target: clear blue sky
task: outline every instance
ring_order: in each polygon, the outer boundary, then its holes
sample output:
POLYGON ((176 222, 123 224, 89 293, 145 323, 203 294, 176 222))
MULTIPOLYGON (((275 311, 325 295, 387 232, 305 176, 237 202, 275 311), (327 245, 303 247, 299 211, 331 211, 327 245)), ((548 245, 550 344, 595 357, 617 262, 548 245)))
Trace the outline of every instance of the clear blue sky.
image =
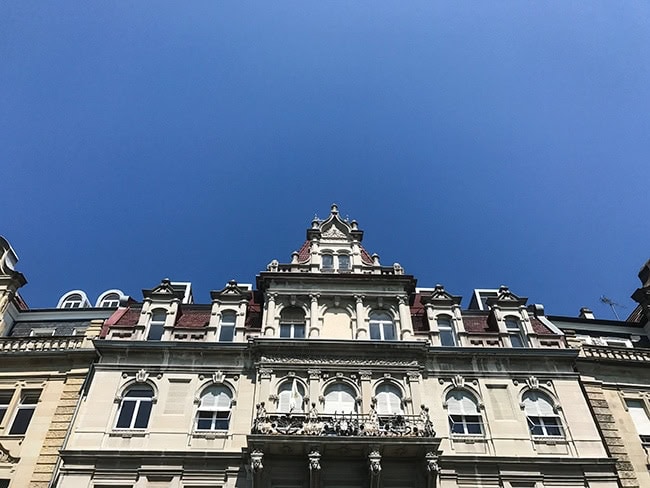
POLYGON ((193 282, 196 301, 208 302, 210 289, 218 289, 231 278, 250 283, 273 257, 285 263, 299 246, 315 212, 324 217, 333 201, 366 231, 364 244, 387 264, 398 261, 426 287, 441 283, 468 304, 472 288, 509 285, 513 291, 545 305, 548 313, 576 315, 580 306, 590 306, 601 318, 612 315, 598 300, 603 293, 632 310, 631 292, 638 286, 637 271, 650 255, 648 217, 650 174, 650 5, 647 1, 467 2, 214 2, 32 2, 21 0, 0 4, 0 163, 3 209, 0 233, 10 240, 20 257, 19 268, 30 280, 21 292, 32 307, 54 306, 64 291, 81 287, 93 301, 102 290, 117 287, 136 297, 164 277, 193 282))

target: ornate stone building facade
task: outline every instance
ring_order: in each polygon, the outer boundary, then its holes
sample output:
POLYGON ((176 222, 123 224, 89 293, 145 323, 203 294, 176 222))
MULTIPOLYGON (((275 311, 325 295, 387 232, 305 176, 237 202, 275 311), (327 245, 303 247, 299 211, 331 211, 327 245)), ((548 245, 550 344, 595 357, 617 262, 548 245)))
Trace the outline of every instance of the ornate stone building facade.
POLYGON ((583 308, 578 318, 554 316, 549 319, 564 332, 569 345, 580 351, 576 366, 596 420, 609 451, 617 460, 616 467, 623 487, 638 488, 650 486, 650 406, 650 341, 649 334, 650 300, 650 261, 647 261, 639 273, 642 286, 631 296, 640 304, 625 321, 596 319, 591 311, 583 308))
MULTIPOLYGON (((65 411, 66 436, 58 434, 59 444, 48 446, 54 472, 50 486, 58 488, 299 488, 405 487, 476 488, 618 487, 616 459, 607 452, 574 367, 579 351, 568 347, 563 333, 538 304, 533 306, 504 286, 493 290, 476 290, 467 308, 441 285, 422 288, 398 263, 386 267, 363 247, 363 233, 355 221, 343 220, 334 205, 327 219, 311 221, 304 242, 286 264, 273 260, 252 286, 231 281, 211 294, 211 303, 194 303, 190 284, 166 280, 144 292, 140 302, 119 293, 114 310, 94 307, 79 289, 64 296, 56 313, 103 314, 84 331, 83 349, 89 355, 73 370, 85 379, 79 398, 68 391, 51 402, 65 411)), ((27 330, 14 322, 3 325, 5 335, 27 330)), ((38 406, 34 418, 52 418, 38 406)), ((110 293, 98 303, 113 304, 110 293)), ((26 486, 11 477, 13 486, 26 486)), ((7 302, 18 303, 15 293, 7 302)))

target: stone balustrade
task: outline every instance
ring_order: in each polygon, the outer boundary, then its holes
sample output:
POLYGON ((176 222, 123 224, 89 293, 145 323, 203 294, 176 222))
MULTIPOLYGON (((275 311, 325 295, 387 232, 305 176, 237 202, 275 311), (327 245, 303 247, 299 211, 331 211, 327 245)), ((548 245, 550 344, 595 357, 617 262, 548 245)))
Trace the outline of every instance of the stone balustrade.
POLYGON ((0 352, 27 352, 50 351, 57 351, 79 349, 83 347, 85 337, 82 335, 77 336, 39 336, 17 337, 4 337, 0 338, 0 352))
POLYGON ((583 344, 581 350, 581 357, 612 360, 623 361, 633 361, 650 362, 650 349, 637 349, 620 347, 602 346, 583 344))

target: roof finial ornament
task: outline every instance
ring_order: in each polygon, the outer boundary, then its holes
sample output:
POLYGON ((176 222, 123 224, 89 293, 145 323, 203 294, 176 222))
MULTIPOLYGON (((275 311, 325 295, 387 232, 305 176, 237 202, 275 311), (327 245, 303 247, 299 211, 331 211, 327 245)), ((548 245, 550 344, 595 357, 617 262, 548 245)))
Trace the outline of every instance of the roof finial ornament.
POLYGON ((311 224, 312 224, 312 229, 317 229, 319 225, 320 220, 319 219, 317 214, 315 213, 314 217, 311 224))
POLYGON ((331 214, 334 215, 338 215, 338 208, 336 203, 333 203, 331 207, 331 214))

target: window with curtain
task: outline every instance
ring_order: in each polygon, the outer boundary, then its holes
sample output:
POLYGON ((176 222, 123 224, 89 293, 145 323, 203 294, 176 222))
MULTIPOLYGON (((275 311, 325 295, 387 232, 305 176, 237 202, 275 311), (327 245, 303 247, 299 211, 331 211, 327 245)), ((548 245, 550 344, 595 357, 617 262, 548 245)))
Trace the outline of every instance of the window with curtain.
POLYGON ((506 329, 509 337, 511 346, 518 348, 526 347, 526 343, 521 326, 519 319, 515 317, 506 317, 505 320, 506 329))
POLYGON ((449 316, 444 315, 442 316, 438 316, 437 320, 438 330, 439 330, 440 342, 442 346, 453 346, 457 345, 456 336, 455 331, 453 327, 452 318, 449 316))
POLYGON ((295 307, 289 307, 283 309, 281 313, 280 324, 280 337, 285 338, 305 338, 305 313, 301 308, 295 307))
POLYGON ((466 391, 457 389, 449 392, 446 398, 450 430, 451 435, 482 435, 483 431, 482 418, 478 408, 478 402, 472 394, 466 391))
POLYGON ((562 425, 560 418, 556 413, 553 407, 553 402, 549 396, 539 391, 529 391, 524 394, 522 400, 530 432, 534 437, 564 436, 562 425))
POLYGON ((297 412, 303 412, 303 405, 305 394, 305 390, 302 384, 296 379, 283 382, 278 389, 278 412, 286 413, 297 412))
POLYGON ((385 312, 372 312, 369 318, 370 340, 396 340, 395 327, 391 316, 385 312))
POLYGON ((404 413, 402 407, 402 397, 400 389, 396 386, 389 383, 383 383, 377 387, 375 394, 376 402, 376 410, 379 415, 394 415, 398 414, 400 415, 404 413))
POLYGON ((147 429, 153 403, 154 391, 150 386, 144 385, 138 385, 130 388, 126 391, 121 401, 116 424, 116 428, 121 429, 147 429))
POLYGON ((198 410, 196 420, 196 431, 204 431, 228 430, 232 404, 232 394, 229 388, 219 385, 210 387, 203 392, 198 410))
POLYGON ((355 391, 349 386, 343 383, 335 383, 327 388, 324 395, 325 401, 325 406, 324 410, 326 414, 342 413, 347 414, 352 413, 356 413, 357 408, 355 391))
POLYGON ((229 310, 223 312, 221 317, 219 331, 219 342, 231 342, 234 340, 236 317, 236 312, 229 310))

